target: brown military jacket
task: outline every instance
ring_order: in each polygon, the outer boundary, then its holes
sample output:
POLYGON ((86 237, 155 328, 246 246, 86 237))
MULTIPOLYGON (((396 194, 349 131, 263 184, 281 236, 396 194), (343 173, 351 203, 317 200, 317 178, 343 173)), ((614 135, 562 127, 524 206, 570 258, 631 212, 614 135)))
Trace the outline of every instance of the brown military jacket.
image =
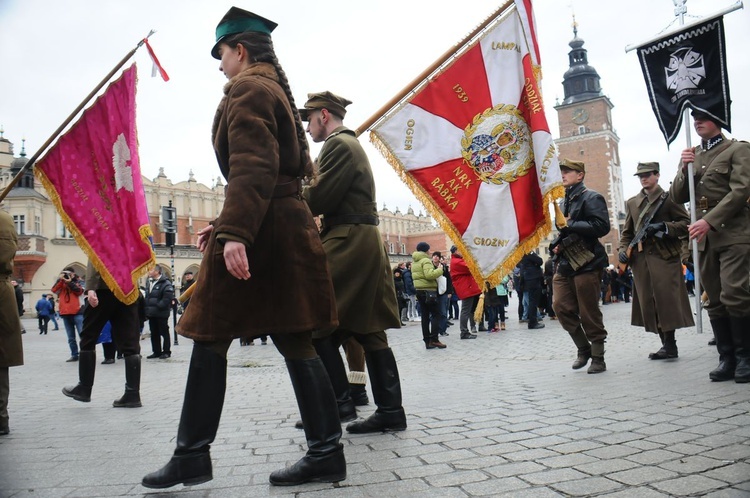
POLYGON ((337 322, 333 289, 325 255, 316 226, 307 204, 297 195, 274 197, 275 185, 287 182, 281 178, 298 177, 303 170, 294 120, 287 96, 279 83, 275 68, 268 63, 256 63, 228 81, 224 89, 225 96, 218 107, 213 128, 214 148, 222 174, 227 180, 226 199, 204 253, 200 274, 191 301, 177 327, 180 334, 195 340, 211 341, 262 335, 308 331, 335 326, 337 322), (246 246, 250 280, 240 280, 228 273, 223 256, 223 244, 217 239, 242 241, 246 246))
POLYGON ((401 326, 393 278, 387 253, 376 224, 346 223, 328 227, 326 221, 342 215, 368 215, 377 219, 374 181, 371 166, 364 150, 352 131, 344 127, 338 127, 326 140, 317 159, 318 179, 316 185, 305 188, 304 195, 314 215, 323 215, 323 229, 321 236, 331 272, 334 285, 340 328, 358 333, 371 333, 401 326))
MULTIPOLYGON (((700 147, 695 148, 694 176, 697 219, 705 219, 713 229, 699 244, 699 249, 704 250, 706 240, 710 240, 711 247, 717 248, 740 243, 750 243, 750 208, 747 201, 750 196, 750 143, 726 139, 707 152, 700 147)), ((679 204, 689 202, 689 188, 687 176, 681 165, 670 189, 670 197, 679 204)))
MULTIPOLYGON (((687 229, 690 219, 685 207, 676 203, 668 196, 652 219, 652 223, 665 222, 667 233, 662 240, 647 238, 641 244, 642 251, 634 245, 630 259, 634 283, 631 313, 631 325, 644 327, 649 332, 669 331, 694 325, 692 313, 683 277, 681 261, 687 257, 687 229)), ((625 251, 645 220, 650 215, 664 190, 660 186, 649 196, 644 190, 626 202, 626 218, 620 241, 620 251, 625 251), (640 224, 636 225, 643 212, 648 206, 649 212, 644 215, 640 224)))
POLYGON ((21 333, 21 326, 14 289, 10 280, 13 269, 13 261, 17 248, 17 237, 11 216, 0 208, 0 367, 9 367, 23 365, 23 351, 21 333))

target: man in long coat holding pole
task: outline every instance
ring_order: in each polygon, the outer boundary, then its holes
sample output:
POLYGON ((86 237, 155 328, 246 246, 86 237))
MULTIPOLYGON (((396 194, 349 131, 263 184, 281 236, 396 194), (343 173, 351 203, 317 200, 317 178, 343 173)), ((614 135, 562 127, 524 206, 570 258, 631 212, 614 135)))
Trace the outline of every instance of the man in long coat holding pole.
POLYGON ((354 410, 348 381, 339 348, 343 341, 352 337, 363 346, 377 411, 365 420, 347 425, 347 432, 364 433, 406 429, 406 419, 402 404, 400 381, 395 359, 384 329, 401 327, 393 279, 386 251, 378 229, 374 179, 368 158, 353 132, 342 125, 347 107, 351 102, 330 92, 308 94, 309 99, 300 113, 314 142, 325 142, 317 159, 318 180, 302 192, 313 214, 322 216, 322 240, 332 277, 340 325, 335 331, 322 331, 315 335, 315 347, 329 374, 339 405, 340 416, 350 415, 354 410))

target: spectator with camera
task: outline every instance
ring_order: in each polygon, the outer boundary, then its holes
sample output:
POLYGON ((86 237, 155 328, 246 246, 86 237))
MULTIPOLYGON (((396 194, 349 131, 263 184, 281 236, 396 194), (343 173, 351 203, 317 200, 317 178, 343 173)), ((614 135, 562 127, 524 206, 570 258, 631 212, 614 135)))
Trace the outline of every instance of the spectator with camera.
POLYGON ((76 330, 79 338, 83 327, 83 311, 81 301, 81 297, 84 291, 82 281, 76 274, 72 267, 66 267, 61 274, 52 288, 52 292, 58 295, 58 307, 66 332, 71 355, 67 362, 74 362, 79 360, 79 350, 76 338, 76 330))

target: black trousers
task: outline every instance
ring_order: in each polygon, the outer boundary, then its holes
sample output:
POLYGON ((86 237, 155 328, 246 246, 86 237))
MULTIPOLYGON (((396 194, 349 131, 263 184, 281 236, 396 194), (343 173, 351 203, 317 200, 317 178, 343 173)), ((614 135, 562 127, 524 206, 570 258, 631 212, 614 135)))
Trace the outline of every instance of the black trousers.
POLYGON ((171 343, 169 334, 168 317, 163 318, 148 318, 151 335, 152 352, 157 355, 166 354, 171 354, 171 343), (163 347, 162 344, 162 339, 163 341, 163 347))
POLYGON ((126 305, 117 299, 111 291, 105 289, 96 291, 99 303, 96 307, 90 305, 86 307, 84 311, 83 328, 81 334, 80 351, 94 351, 98 337, 108 320, 111 324, 111 332, 113 341, 125 357, 140 353, 140 336, 137 303, 126 305))
POLYGON ((541 296, 541 287, 530 289, 525 290, 529 293, 528 308, 528 314, 527 312, 529 328, 537 325, 538 321, 538 306, 541 296))

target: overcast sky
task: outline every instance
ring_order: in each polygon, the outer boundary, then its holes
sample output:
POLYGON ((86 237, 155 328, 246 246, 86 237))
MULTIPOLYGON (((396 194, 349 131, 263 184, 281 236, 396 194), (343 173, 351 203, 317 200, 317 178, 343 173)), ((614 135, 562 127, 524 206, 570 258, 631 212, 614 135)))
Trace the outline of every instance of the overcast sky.
MULTIPOLYGON (((209 138, 213 117, 226 80, 209 52, 214 42, 215 26, 231 5, 251 10, 280 24, 273 34, 277 57, 287 74, 298 106, 303 105, 308 92, 329 90, 353 100, 344 123, 354 130, 450 47, 455 45, 504 2, 497 0, 444 1, 398 0, 339 0, 255 2, 213 0, 0 0, 0 123, 18 155, 23 137, 30 157, 89 92, 151 28, 158 31, 150 40, 171 80, 151 78, 151 62, 144 47, 135 56, 140 75, 137 110, 142 174, 154 179, 161 166, 173 182, 185 181, 191 169, 198 181, 210 185, 219 173, 209 138)), ((604 94, 614 103, 613 122, 619 138, 626 199, 638 192, 639 186, 632 176, 638 161, 660 161, 663 187, 674 177, 680 151, 686 144, 684 130, 668 150, 651 109, 636 53, 623 51, 626 45, 648 40, 677 22, 672 0, 534 0, 542 63, 545 108, 554 138, 559 136, 555 101, 563 99, 562 78, 568 66, 573 13, 591 65, 598 69, 604 94)), ((732 97, 733 137, 750 141, 750 94, 747 90, 750 74, 750 14, 745 8, 725 16, 728 65, 732 97)), ((369 136, 362 136, 376 175, 379 207, 423 209, 376 150, 369 145, 369 136)), ((734 4, 733 0, 688 0, 686 23, 734 4)), ((314 156, 320 146, 312 145, 314 156)))

